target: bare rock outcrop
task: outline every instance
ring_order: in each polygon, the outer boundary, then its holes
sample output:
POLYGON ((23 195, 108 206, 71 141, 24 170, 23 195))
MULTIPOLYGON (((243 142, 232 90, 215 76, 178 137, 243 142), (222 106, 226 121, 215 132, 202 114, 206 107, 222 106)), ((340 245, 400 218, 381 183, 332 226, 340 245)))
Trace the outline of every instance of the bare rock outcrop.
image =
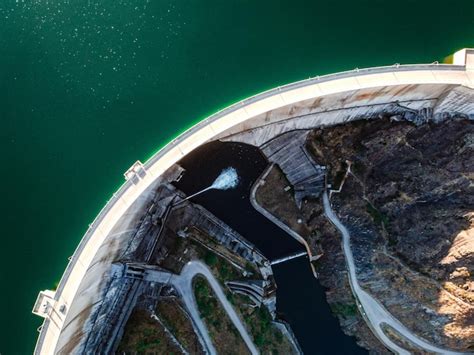
MULTIPOLYGON (((376 298, 397 318, 415 333, 439 346, 464 351, 474 351, 474 122, 464 119, 454 119, 438 123, 428 123, 416 126, 408 122, 391 122, 388 118, 375 121, 359 121, 335 127, 316 129, 310 135, 307 147, 317 162, 328 167, 328 181, 338 187, 349 163, 352 172, 346 180, 341 193, 333 196, 334 206, 340 218, 350 229, 352 246, 361 285, 376 298)), ((335 299, 341 291, 334 287, 337 283, 323 270, 340 268, 342 262, 337 239, 327 240, 327 234, 333 234, 324 224, 319 226, 308 218, 306 222, 326 236, 324 243, 325 255, 320 261, 322 282, 327 284, 335 299)))

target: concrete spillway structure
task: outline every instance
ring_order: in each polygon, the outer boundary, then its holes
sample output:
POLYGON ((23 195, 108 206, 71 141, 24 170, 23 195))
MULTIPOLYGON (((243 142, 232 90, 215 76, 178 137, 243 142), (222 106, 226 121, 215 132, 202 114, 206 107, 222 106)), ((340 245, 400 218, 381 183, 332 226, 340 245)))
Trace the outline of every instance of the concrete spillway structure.
POLYGON ((81 345, 90 330, 87 325, 89 317, 100 304, 109 271, 114 260, 125 248, 140 216, 153 196, 154 187, 166 180, 165 173, 184 156, 204 143, 217 139, 240 141, 260 146, 280 134, 288 131, 336 124, 363 118, 375 118, 385 112, 411 114, 413 119, 444 119, 453 113, 474 119, 474 49, 464 49, 455 53, 453 64, 398 65, 357 70, 313 78, 273 89, 237 103, 202 121, 171 142, 144 164, 137 162, 125 173, 126 181, 105 206, 90 226, 70 260, 56 291, 41 291, 32 312, 45 318, 35 349, 36 354, 71 353, 81 352, 81 345))

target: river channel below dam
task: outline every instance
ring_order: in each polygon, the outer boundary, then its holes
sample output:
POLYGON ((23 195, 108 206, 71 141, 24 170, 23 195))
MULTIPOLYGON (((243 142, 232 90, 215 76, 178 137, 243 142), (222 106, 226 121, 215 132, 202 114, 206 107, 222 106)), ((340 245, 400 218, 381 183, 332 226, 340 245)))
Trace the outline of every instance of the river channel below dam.
MULTIPOLYGON (((273 260, 305 249, 302 245, 281 229, 254 209, 249 200, 251 187, 269 164, 258 148, 246 144, 234 143, 211 142, 198 148, 178 163, 186 170, 182 178, 175 185, 189 196, 211 185, 222 170, 229 167, 235 168, 239 176, 239 183, 236 188, 227 190, 210 190, 193 198, 192 201, 203 206, 255 245, 268 259, 273 260)), ((326 300, 325 290, 313 276, 307 257, 292 260, 272 266, 277 287, 277 311, 278 317, 288 322, 296 336, 301 347, 305 354, 368 354, 356 344, 355 338, 347 336, 342 332, 337 319, 332 313, 326 300)))

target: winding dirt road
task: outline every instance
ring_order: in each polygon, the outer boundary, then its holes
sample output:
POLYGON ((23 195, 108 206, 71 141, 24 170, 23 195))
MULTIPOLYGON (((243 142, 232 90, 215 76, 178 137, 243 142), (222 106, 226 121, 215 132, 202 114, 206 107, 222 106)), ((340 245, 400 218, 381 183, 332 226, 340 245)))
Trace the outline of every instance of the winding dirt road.
POLYGON ((216 350, 213 345, 207 329, 199 314, 192 284, 193 277, 200 275, 204 277, 209 283, 219 301, 234 325, 239 332, 247 347, 252 354, 260 354, 253 342, 244 325, 225 295, 220 284, 205 264, 196 260, 187 263, 179 276, 173 276, 170 281, 176 288, 180 294, 190 314, 200 331, 211 354, 217 354, 216 350))
POLYGON ((391 350, 399 354, 409 354, 411 353, 396 344, 386 335, 382 329, 383 324, 389 325, 404 337, 418 347, 427 351, 442 354, 463 354, 451 351, 434 346, 414 334, 395 318, 374 298, 360 287, 356 276, 355 267, 353 256, 350 246, 350 235, 348 230, 340 221, 332 210, 327 193, 325 190, 323 197, 324 210, 327 217, 341 233, 343 237, 343 248, 349 273, 351 286, 354 296, 358 299, 360 310, 365 317, 369 321, 371 328, 382 343, 391 350))

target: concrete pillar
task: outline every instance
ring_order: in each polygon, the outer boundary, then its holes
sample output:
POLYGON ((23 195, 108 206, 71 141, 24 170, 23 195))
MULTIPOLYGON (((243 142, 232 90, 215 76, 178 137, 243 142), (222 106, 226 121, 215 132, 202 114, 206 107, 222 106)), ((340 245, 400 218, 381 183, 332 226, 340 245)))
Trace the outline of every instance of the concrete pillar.
POLYGON ((453 60, 453 64, 456 65, 463 65, 467 68, 465 70, 474 71, 474 48, 465 48, 463 49, 458 51, 454 53, 453 60))

